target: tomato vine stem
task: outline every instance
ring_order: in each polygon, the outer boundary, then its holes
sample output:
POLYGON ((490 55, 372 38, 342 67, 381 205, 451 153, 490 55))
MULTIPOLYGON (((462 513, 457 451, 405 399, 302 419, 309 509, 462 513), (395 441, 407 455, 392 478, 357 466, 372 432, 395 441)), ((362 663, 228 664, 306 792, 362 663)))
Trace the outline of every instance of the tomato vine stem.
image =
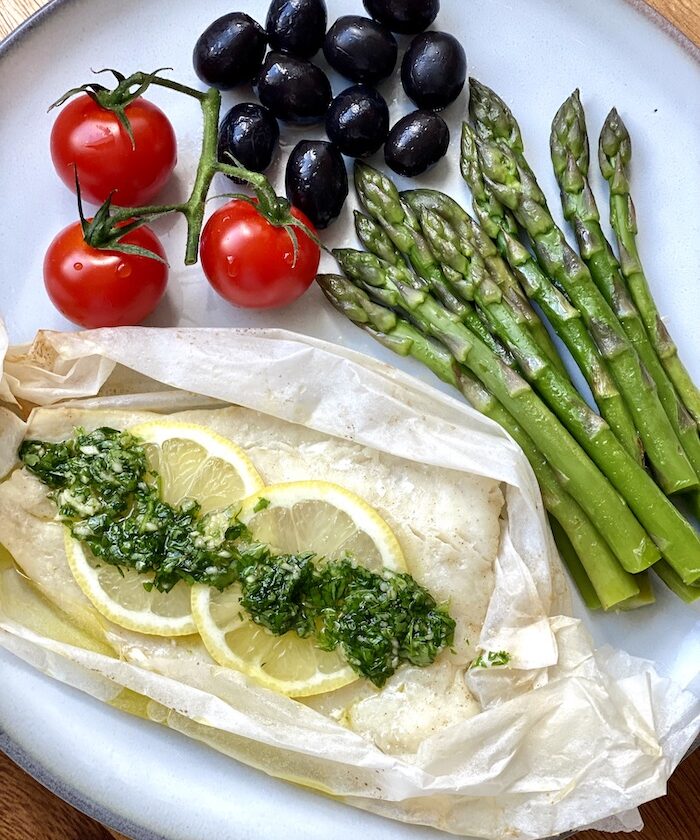
POLYGON ((132 136, 125 111, 129 103, 144 93, 150 85, 157 85, 199 100, 203 116, 202 146, 194 182, 189 197, 184 203, 175 204, 112 208, 110 197, 96 213, 93 222, 100 220, 97 226, 90 222, 84 224, 86 241, 95 248, 102 249, 118 248, 119 240, 125 233, 156 218, 175 212, 182 214, 187 222, 185 265, 196 263, 207 198, 214 176, 219 173, 238 179, 248 185, 255 195, 258 211, 274 225, 286 228, 296 247, 293 229, 300 229, 318 244, 315 232, 307 228, 291 215, 289 202, 276 194, 268 179, 262 174, 238 166, 220 162, 218 158, 218 133, 221 105, 221 93, 216 89, 198 90, 158 75, 159 71, 152 73, 138 72, 126 77, 117 71, 109 70, 117 79, 118 85, 111 91, 99 84, 89 84, 73 89, 63 96, 55 105, 61 104, 76 93, 87 93, 103 107, 116 112, 125 130, 132 136))

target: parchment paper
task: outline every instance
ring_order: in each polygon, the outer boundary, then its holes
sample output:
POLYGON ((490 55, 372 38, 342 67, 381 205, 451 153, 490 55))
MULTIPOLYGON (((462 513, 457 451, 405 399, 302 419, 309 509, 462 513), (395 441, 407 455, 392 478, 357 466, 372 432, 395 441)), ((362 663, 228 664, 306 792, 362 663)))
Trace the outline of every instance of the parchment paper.
MULTIPOLYGON (((636 805, 664 794, 667 779, 700 728, 700 699, 657 674, 653 665, 612 650, 595 650, 580 622, 571 616, 567 587, 544 516, 535 479, 522 453, 502 429, 471 409, 392 368, 351 351, 284 331, 192 330, 125 328, 71 334, 41 333, 31 348, 10 348, 5 359, 0 398, 10 403, 46 405, 101 395, 86 404, 134 406, 169 411, 210 398, 247 407, 385 452, 431 465, 493 478, 504 483, 506 506, 494 586, 479 643, 484 650, 509 650, 512 658, 507 668, 471 670, 467 679, 483 711, 424 740, 414 756, 392 756, 312 708, 254 685, 244 675, 192 658, 169 655, 166 645, 120 661, 92 644, 78 646, 27 627, 6 603, 0 603, 0 644, 47 673, 106 701, 117 701, 126 687, 148 699, 141 712, 266 772, 340 796, 350 804, 390 817, 482 838, 542 838, 619 815, 604 826, 618 830, 639 828, 636 805)), ((0 415, 0 473, 10 470, 24 424, 7 410, 0 415)), ((0 329, 0 352, 7 346, 0 329)))

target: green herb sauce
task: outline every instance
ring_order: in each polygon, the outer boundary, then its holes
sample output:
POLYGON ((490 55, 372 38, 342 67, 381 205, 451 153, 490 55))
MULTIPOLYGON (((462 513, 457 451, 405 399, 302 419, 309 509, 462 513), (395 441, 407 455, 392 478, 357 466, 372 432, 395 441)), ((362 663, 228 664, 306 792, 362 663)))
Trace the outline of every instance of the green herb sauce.
MULTIPOLYGON (((338 561, 325 561, 312 553, 280 554, 267 545, 255 541, 246 526, 238 520, 234 508, 202 515, 196 500, 186 500, 176 507, 161 500, 158 476, 149 469, 143 443, 129 433, 103 427, 89 433, 77 428, 72 438, 63 442, 24 441, 19 454, 25 466, 50 488, 49 497, 56 503, 60 519, 69 527, 74 538, 85 544, 96 558, 113 565, 153 575, 143 586, 167 592, 179 581, 208 584, 221 590, 236 582, 242 591, 241 604, 252 620, 278 636, 293 630, 301 637, 312 637, 320 648, 330 651, 338 649, 354 670, 381 687, 401 663, 427 666, 453 641, 455 621, 409 574, 371 572, 348 557, 338 561)), ((270 503, 261 498, 255 509, 262 510, 270 503)))
POLYGON ((499 651, 491 651, 482 653, 471 663, 470 668, 488 668, 504 666, 510 662, 511 656, 508 651, 503 650, 499 651))

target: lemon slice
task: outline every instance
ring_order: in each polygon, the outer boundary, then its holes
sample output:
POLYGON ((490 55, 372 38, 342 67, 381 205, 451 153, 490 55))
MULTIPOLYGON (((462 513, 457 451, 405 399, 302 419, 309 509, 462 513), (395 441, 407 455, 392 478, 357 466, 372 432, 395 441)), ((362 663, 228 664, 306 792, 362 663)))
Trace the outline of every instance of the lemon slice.
MULTIPOLYGON (((263 482, 243 450, 229 440, 197 425, 164 419, 132 426, 128 431, 144 441, 150 467, 161 476, 161 492, 163 500, 175 506, 187 498, 197 499, 204 513, 231 505, 262 487, 263 482)), ((72 538, 66 528, 66 553, 73 576, 81 589, 100 613, 118 625, 139 632, 164 636, 177 636, 195 633, 197 629, 191 611, 190 587, 184 582, 176 584, 170 592, 146 591, 143 584, 151 578, 132 569, 121 569, 98 560, 78 542, 72 538)))
POLYGON ((127 430, 144 441, 149 465, 161 477, 161 493, 164 501, 175 506, 187 498, 197 500, 203 513, 228 506, 256 492, 263 486, 263 482, 251 461, 242 449, 230 440, 198 425, 164 419, 139 424, 127 430))
MULTIPOLYGON (((268 486, 243 501, 239 517, 249 528, 256 540, 271 545, 275 551, 290 553, 311 551, 324 558, 335 560, 350 555, 359 563, 375 571, 386 568, 396 571, 407 570, 399 543, 387 524, 372 507, 357 495, 337 485, 320 481, 306 481, 268 486)), ((221 592, 203 585, 194 585, 192 589, 192 611, 198 630, 210 654, 219 664, 240 670, 269 688, 289 696, 300 697, 331 691, 353 682, 358 676, 338 653, 319 650, 311 639, 302 639, 293 631, 277 637, 247 617, 240 606, 240 588, 235 584, 221 592)))

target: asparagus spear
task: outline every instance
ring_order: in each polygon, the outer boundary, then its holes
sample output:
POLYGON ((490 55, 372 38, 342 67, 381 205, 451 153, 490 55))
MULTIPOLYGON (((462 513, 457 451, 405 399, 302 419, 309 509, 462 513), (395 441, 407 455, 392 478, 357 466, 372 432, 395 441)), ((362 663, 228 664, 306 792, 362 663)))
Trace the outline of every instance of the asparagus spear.
POLYGON ((659 560, 654 566, 654 570, 658 576, 671 591, 687 603, 692 603, 700 597, 700 585, 688 585, 679 577, 671 566, 663 560, 659 560))
POLYGON ((572 574, 587 603, 594 601, 608 608, 626 601, 639 593, 639 587, 635 577, 624 571, 595 527, 576 501, 566 492, 555 472, 529 436, 493 395, 462 366, 458 365, 447 349, 432 340, 394 312, 373 302, 366 293, 344 278, 336 275, 318 275, 317 281, 331 304, 380 342, 401 356, 410 355, 427 366, 437 377, 461 391, 473 407, 501 425, 522 448, 532 467, 541 489, 544 505, 560 526, 567 540, 565 561, 571 564, 572 574))
POLYGON ((555 172, 560 186, 564 216, 573 224, 581 255, 586 262, 594 281, 610 305, 647 371, 655 382, 659 398, 688 459, 696 474, 700 477, 700 439, 695 421, 689 415, 654 350, 638 312, 630 297, 620 272, 620 266, 601 228, 599 212, 588 179, 590 157, 585 117, 578 89, 562 104, 553 121, 550 142, 551 154, 555 172))
POLYGON ((564 428, 521 377, 501 363, 493 353, 451 313, 428 294, 424 283, 417 282, 408 270, 385 264, 372 255, 346 249, 334 253, 346 275, 386 305, 401 309, 426 332, 444 343, 461 364, 465 364, 529 433, 549 462, 568 479, 567 489, 596 524, 602 535, 627 571, 640 571, 654 562, 659 554, 624 502, 564 428))
POLYGON ((479 163, 476 140, 472 127, 465 121, 462 128, 460 165, 462 174, 472 193, 474 211, 481 224, 518 277, 527 295, 538 303, 554 329, 573 357, 590 387, 599 409, 628 450, 639 463, 643 463, 643 449, 636 427, 606 363, 582 320, 581 314, 553 284, 529 252, 519 240, 518 226, 511 212, 500 203, 484 180, 479 163))
POLYGON ((643 269, 636 242, 637 226, 635 210, 631 195, 628 170, 631 157, 631 138, 617 111, 613 109, 606 119, 601 132, 599 144, 599 161, 601 170, 610 187, 610 211, 611 223, 618 240, 621 269, 632 297, 644 322, 649 337, 667 373, 686 407, 696 421, 700 425, 700 393, 680 359, 677 348, 659 314, 643 269))
POLYGON ((503 255, 508 256, 503 235, 508 234, 516 238, 518 237, 518 226, 511 212, 500 203, 483 179, 478 158, 477 144, 473 129, 469 123, 463 121, 461 134, 460 157, 460 171, 472 194, 472 205, 477 218, 491 238, 496 241, 503 255))
MULTIPOLYGON (((651 578, 648 571, 634 576, 640 592, 629 599, 616 605, 617 610, 629 611, 654 604, 656 600, 651 582, 651 578)), ((656 569, 657 563, 651 568, 656 569)), ((660 559, 659 563, 665 562, 660 559)))
MULTIPOLYGON (((519 250, 525 253, 536 274, 541 275, 526 287, 528 294, 535 288, 533 296, 540 304, 554 326, 586 373, 597 406, 617 437, 631 455, 641 464, 643 460, 638 436, 630 414, 593 341, 582 322, 579 313, 547 279, 523 246, 518 243, 519 250)), ((444 259, 454 258, 450 264, 457 268, 460 256, 465 259, 461 249, 470 248, 469 241, 473 242, 480 254, 499 278, 509 274, 505 265, 499 258, 494 245, 482 229, 475 225, 466 212, 452 199, 438 191, 421 189, 404 193, 402 198, 417 211, 435 211, 453 230, 446 230, 441 241, 434 243, 436 252, 440 251, 444 259)), ((516 251, 515 242, 506 246, 512 254, 516 251)))
POLYGON ((515 217, 528 233, 542 267, 566 292, 571 301, 581 313, 631 410, 648 456, 662 487, 669 493, 698 487, 698 480, 678 441, 658 398, 653 381, 644 373, 636 353, 605 299, 593 282, 585 264, 570 246, 549 212, 546 201, 523 155, 522 142, 517 124, 507 107, 490 89, 472 80, 470 106, 479 137, 478 152, 484 177, 498 199, 513 211, 515 217))
MULTIPOLYGON (((355 228, 359 239, 367 251, 392 265, 410 265, 410 261, 398 250, 385 231, 374 219, 355 210, 355 228)), ((483 329, 487 331, 490 337, 489 346, 496 345, 500 356, 510 367, 515 367, 515 362, 509 351, 493 337, 493 333, 481 313, 475 309, 476 314, 483 324, 483 329)), ((449 267, 442 266, 443 272, 451 288, 459 287, 463 279, 457 276, 455 272, 450 272, 449 267)), ((462 294, 461 300, 468 304, 474 296, 471 288, 468 293, 462 294)))
MULTIPOLYGON (((373 219, 355 210, 355 228, 359 239, 368 252, 394 266, 407 265, 403 255, 394 244, 384 229, 373 219)), ((511 367, 515 367, 515 361, 511 353, 498 341, 494 337, 488 325, 480 313, 467 302, 463 302, 461 310, 457 311, 462 321, 476 332, 501 359, 511 367)), ((451 311, 456 312, 456 307, 451 307, 451 311)))
MULTIPOLYGON (((424 234, 438 259, 445 260, 453 259, 453 268, 457 269, 460 264, 457 256, 465 262, 458 270, 467 271, 471 274, 477 303, 488 318, 496 334, 509 348, 517 360, 525 378, 532 384, 595 462, 599 438, 606 440, 606 446, 612 444, 611 433, 607 424, 603 424, 587 405, 568 378, 563 376, 549 364, 528 332, 522 328, 513 309, 487 271, 480 258, 472 250, 469 261, 463 255, 468 245, 441 216, 429 209, 424 209, 421 215, 424 234), (599 423, 598 435, 590 435, 591 426, 599 423)), ((599 467, 605 472, 607 464, 598 460, 599 467)))
MULTIPOLYGON (((552 365, 551 358, 536 341, 530 327, 528 312, 534 313, 511 276, 505 279, 499 277, 503 287, 493 290, 497 299, 491 300, 492 289, 486 288, 490 281, 485 272, 485 266, 475 254, 473 249, 469 249, 467 260, 452 247, 452 254, 459 257, 458 261, 449 262, 436 249, 427 229, 421 223, 408 203, 402 201, 406 224, 420 236, 430 254, 430 259, 436 263, 445 276, 451 278, 450 284, 455 294, 466 304, 476 301, 492 332, 509 350, 528 380, 528 370, 534 374, 532 378, 537 379, 540 372, 544 377, 551 371, 559 379, 569 381, 558 357, 556 366, 552 365), (512 328, 503 329, 501 322, 504 318, 512 328), (484 305, 484 290, 491 306, 484 305)), ((440 239, 440 246, 448 247, 447 239, 440 239)), ((443 230, 438 235, 445 235, 443 230)))
MULTIPOLYGON (((381 303, 407 311, 413 319, 420 319, 424 329, 447 346, 458 360, 467 366, 525 428, 550 462, 572 481, 571 458, 576 459, 578 467, 581 452, 556 419, 535 395, 527 383, 513 371, 494 365, 493 354, 451 313, 429 295, 426 284, 404 267, 390 266, 372 255, 350 249, 333 251, 345 273, 369 290, 381 295, 381 303), (561 457, 564 450, 554 445, 555 438, 567 453, 562 464, 561 457)), ((630 557, 628 539, 621 546, 618 531, 635 526, 635 543, 640 536, 639 522, 649 531, 662 553, 686 583, 694 583, 700 576, 700 538, 645 471, 629 456, 610 431, 606 423, 584 404, 573 407, 567 422, 588 433, 586 444, 590 453, 638 518, 625 517, 625 524, 604 523, 602 517, 609 515, 609 509, 603 512, 598 504, 596 514, 585 506, 591 503, 587 493, 576 495, 570 483, 570 491, 594 521, 624 567, 631 572, 641 571, 653 563, 654 552, 642 540, 639 547, 643 550, 630 557)), ((605 493, 606 506, 615 502, 615 508, 620 515, 620 496, 608 493, 611 489, 598 470, 593 470, 590 479, 595 475, 599 493, 605 493)))
MULTIPOLYGON (((612 446, 618 459, 618 470, 629 470, 627 483, 617 485, 624 497, 627 489, 633 485, 635 474, 643 476, 654 487, 647 475, 638 464, 625 459, 625 454, 607 427, 598 429, 595 435, 591 435, 591 424, 600 420, 590 409, 567 378, 561 377, 538 352, 535 342, 522 328, 503 299, 498 288, 487 276, 473 254, 470 269, 473 276, 476 301, 489 318, 496 333, 510 348, 518 361, 525 378, 534 384, 551 409, 568 428, 578 442, 604 473, 614 481, 614 476, 609 473, 612 446), (603 454, 603 446, 607 447, 607 455, 603 454)), ((475 241, 480 233, 479 227, 471 220, 473 230, 461 239, 445 220, 432 210, 424 209, 421 215, 423 230, 430 245, 439 259, 460 256, 465 259, 456 249, 460 241, 464 251, 465 239, 475 241)), ((457 260, 454 264, 464 270, 457 260)))
MULTIPOLYGON (((490 270, 497 274, 499 284, 522 325, 529 331, 542 352, 555 367, 564 375, 568 375, 561 359, 543 323, 528 301, 518 282, 501 260, 497 263, 489 259, 494 253, 493 249, 486 258, 490 270)), ((404 211, 406 224, 426 241, 432 257, 436 257, 434 250, 427 240, 419 219, 420 207, 414 208, 410 200, 411 192, 399 194, 392 182, 387 176, 377 173, 389 190, 393 200, 399 200, 404 211)), ((475 290, 469 274, 455 268, 444 261, 440 261, 439 265, 448 281, 462 299, 473 300, 475 290)), ((462 210, 462 217, 457 224, 462 225, 473 222, 462 210)), ((483 237, 489 242, 488 237, 483 237)))
MULTIPOLYGON (((355 186, 361 202, 371 218, 379 223, 395 247, 415 269, 419 275, 429 282, 434 292, 447 307, 460 314, 460 307, 453 302, 454 295, 447 281, 435 260, 423 237, 406 223, 406 215, 393 184, 376 170, 369 166, 358 162, 355 166, 355 186)), ((481 335, 482 339, 487 341, 488 332, 474 323, 472 327, 482 330, 481 335)))
POLYGON ((355 229, 358 237, 364 248, 386 262, 395 265, 401 264, 404 260, 403 256, 380 225, 371 218, 355 210, 354 215, 355 229))
MULTIPOLYGON (((449 282, 434 257, 426 241, 415 225, 411 225, 397 190, 391 179, 367 164, 356 162, 354 174, 355 186, 360 200, 370 217, 382 227, 396 248, 413 267, 417 274, 429 283, 430 287, 443 303, 454 311, 460 312, 450 301, 452 291, 449 282)), ((499 352, 499 343, 493 341, 490 333, 471 306, 462 314, 465 324, 477 334, 494 351, 499 352)), ((546 352, 561 364, 551 341, 546 352)), ((462 295, 462 301, 468 297, 468 292, 462 295)))
POLYGON ((554 516, 550 514, 549 519, 551 529, 561 558, 568 570, 587 608, 591 610, 598 610, 602 608, 601 602, 572 543, 565 530, 554 516))

